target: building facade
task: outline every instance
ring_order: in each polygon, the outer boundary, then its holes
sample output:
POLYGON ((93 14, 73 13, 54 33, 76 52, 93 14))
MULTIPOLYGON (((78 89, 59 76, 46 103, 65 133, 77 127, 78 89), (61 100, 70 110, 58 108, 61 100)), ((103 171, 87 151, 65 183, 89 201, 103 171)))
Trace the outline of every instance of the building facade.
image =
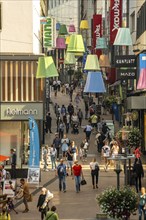
MULTIPOLYGON (((19 167, 23 164, 27 164, 29 155, 29 136, 28 117, 33 116, 37 121, 40 131, 42 130, 43 116, 43 81, 35 77, 37 66, 38 57, 42 56, 41 52, 42 50, 41 30, 40 21, 40 16, 45 14, 45 1, 37 1, 33 0, 27 1, 2 1, 0 3, 1 16, 0 35, 1 42, 0 51, 0 154, 10 156, 10 149, 13 148, 16 150, 17 158, 17 164, 19 167)), ((40 132, 40 140, 42 140, 42 133, 40 132)))

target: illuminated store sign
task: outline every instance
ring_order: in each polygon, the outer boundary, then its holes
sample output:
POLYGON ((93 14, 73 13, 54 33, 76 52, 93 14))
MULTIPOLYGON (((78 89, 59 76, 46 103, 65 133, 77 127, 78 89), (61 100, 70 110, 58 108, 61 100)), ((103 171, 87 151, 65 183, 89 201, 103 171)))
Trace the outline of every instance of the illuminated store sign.
POLYGON ((37 109, 21 109, 15 108, 13 109, 8 107, 5 112, 6 112, 6 115, 12 115, 10 116, 15 115, 37 115, 38 113, 37 109))
POLYGON ((43 103, 41 102, 36 102, 38 103, 31 102, 27 103, 23 102, 25 103, 3 103, 1 104, 0 113, 0 120, 28 120, 29 116, 33 116, 35 120, 43 120, 43 103))

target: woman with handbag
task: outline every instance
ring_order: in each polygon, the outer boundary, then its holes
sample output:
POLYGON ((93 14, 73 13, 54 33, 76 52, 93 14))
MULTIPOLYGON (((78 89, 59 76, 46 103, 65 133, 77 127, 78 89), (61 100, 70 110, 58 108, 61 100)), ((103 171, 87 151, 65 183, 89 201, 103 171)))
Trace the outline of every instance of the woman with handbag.
POLYGON ((41 220, 44 220, 45 215, 46 217, 46 213, 49 209, 49 206, 48 205, 50 201, 53 197, 53 195, 54 194, 50 193, 50 191, 45 188, 42 188, 41 193, 38 200, 37 207, 38 209, 41 213, 41 220))
POLYGON ((99 169, 99 165, 97 161, 96 162, 96 158, 93 158, 92 162, 90 162, 90 168, 91 172, 92 180, 93 189, 95 189, 95 182, 96 184, 96 188, 98 188, 98 183, 99 169))
POLYGON ((81 180, 81 176, 83 176, 82 171, 82 166, 79 164, 78 163, 77 159, 75 162, 74 160, 74 164, 73 168, 72 168, 75 181, 76 192, 79 193, 80 189, 81 180))
POLYGON ((143 219, 146 220, 146 191, 144 187, 143 188, 142 186, 141 191, 139 195, 139 203, 138 207, 139 215, 139 220, 142 220, 142 214, 144 217, 143 219))

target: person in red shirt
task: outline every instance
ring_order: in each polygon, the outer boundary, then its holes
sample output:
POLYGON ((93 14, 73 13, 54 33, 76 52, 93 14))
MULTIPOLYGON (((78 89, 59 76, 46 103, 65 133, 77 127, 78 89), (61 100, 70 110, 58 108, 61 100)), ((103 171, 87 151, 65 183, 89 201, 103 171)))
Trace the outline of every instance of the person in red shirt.
POLYGON ((82 166, 79 164, 78 163, 77 159, 74 163, 74 164, 73 168, 72 168, 75 181, 76 191, 78 194, 80 190, 81 177, 82 173, 82 166))
POLYGON ((142 153, 141 152, 141 147, 140 146, 138 147, 134 150, 135 157, 138 159, 140 158, 142 153))

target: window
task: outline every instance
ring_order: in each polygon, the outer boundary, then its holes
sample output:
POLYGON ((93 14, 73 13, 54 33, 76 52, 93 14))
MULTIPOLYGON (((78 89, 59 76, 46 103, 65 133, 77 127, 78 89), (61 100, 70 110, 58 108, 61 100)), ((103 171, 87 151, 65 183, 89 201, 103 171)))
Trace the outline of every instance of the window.
POLYGON ((2 3, 0 3, 0 31, 2 28, 2 3))
POLYGON ((146 29, 146 0, 145 2, 141 7, 137 14, 137 38, 138 38, 143 34, 146 29))
POLYGON ((134 32, 135 30, 135 13, 134 11, 131 15, 131 31, 134 32))

